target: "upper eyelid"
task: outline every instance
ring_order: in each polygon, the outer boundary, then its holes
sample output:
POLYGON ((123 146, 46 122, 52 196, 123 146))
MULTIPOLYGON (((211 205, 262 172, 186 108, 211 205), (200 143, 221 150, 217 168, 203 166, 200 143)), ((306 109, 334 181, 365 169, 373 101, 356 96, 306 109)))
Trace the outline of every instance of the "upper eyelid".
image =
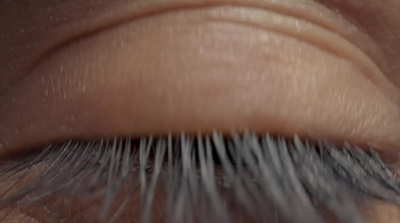
MULTIPOLYGON (((59 82, 61 82, 59 79, 58 82, 58 84, 61 84, 59 82)), ((40 73, 39 71, 38 73, 40 73)))
MULTIPOLYGON (((40 58, 73 41, 82 37, 94 34, 103 29, 134 20, 138 20, 142 18, 173 11, 207 8, 226 6, 232 6, 253 8, 269 11, 275 11, 289 16, 302 17, 320 26, 333 31, 338 31, 345 34, 351 30, 351 24, 343 20, 332 22, 323 18, 327 16, 332 19, 335 13, 327 9, 323 10, 323 6, 318 9, 324 11, 324 16, 314 10, 310 10, 309 6, 314 8, 314 4, 309 2, 307 4, 299 3, 296 8, 285 3, 279 4, 273 3, 267 0, 263 1, 258 0, 248 1, 235 0, 231 1, 214 1, 212 2, 200 0, 191 2, 181 2, 178 0, 176 4, 155 0, 157 1, 139 2, 134 2, 126 4, 109 6, 120 13, 105 13, 103 8, 95 9, 100 11, 97 13, 90 12, 91 17, 85 16, 69 19, 71 21, 63 21, 53 27, 39 31, 39 33, 34 33, 38 39, 43 38, 50 35, 59 37, 55 40, 51 39, 40 53, 41 55, 37 56, 31 64, 31 70, 40 59, 40 58), (66 35, 59 35, 59 33, 66 33, 66 35)), ((62 7, 56 7, 49 11, 63 11, 62 7)), ((51 16, 57 17, 57 14, 51 16)), ((43 9, 45 12, 47 9, 43 9)))

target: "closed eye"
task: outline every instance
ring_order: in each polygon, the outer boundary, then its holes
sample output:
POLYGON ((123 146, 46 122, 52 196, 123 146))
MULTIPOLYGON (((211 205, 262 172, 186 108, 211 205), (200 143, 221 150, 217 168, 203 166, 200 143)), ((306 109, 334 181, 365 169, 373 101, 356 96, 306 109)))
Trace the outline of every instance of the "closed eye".
MULTIPOLYGON (((397 84, 393 77, 395 66, 383 59, 394 54, 381 47, 381 39, 363 30, 350 18, 352 14, 346 7, 329 4, 325 7, 313 0, 306 3, 263 1, 216 1, 212 4, 205 1, 188 2, 172 1, 166 3, 131 1, 96 6, 84 2, 82 8, 94 8, 86 14, 78 9, 63 21, 68 5, 54 5, 44 17, 59 15, 60 21, 41 29, 29 26, 20 29, 18 38, 10 39, 1 56, 6 59, 0 99, 0 133, 1 155, 41 147, 39 154, 15 161, 14 166, 7 162, 2 163, 2 180, 18 176, 17 184, 32 176, 32 184, 15 195, 36 201, 44 194, 61 191, 76 192, 82 190, 105 192, 105 202, 77 202, 79 208, 67 209, 67 213, 85 207, 78 220, 97 203, 101 203, 103 215, 116 212, 110 205, 115 199, 122 207, 126 196, 139 190, 137 184, 141 184, 141 196, 152 200, 159 193, 162 201, 167 197, 177 202, 174 211, 181 213, 186 204, 194 205, 189 217, 195 217, 196 203, 188 194, 202 194, 192 190, 203 184, 208 204, 215 209, 222 200, 217 194, 224 193, 224 176, 244 182, 245 197, 237 208, 246 207, 252 217, 250 202, 259 205, 269 199, 287 214, 292 208, 300 212, 291 215, 318 222, 321 216, 315 213, 326 208, 345 221, 362 222, 360 215, 348 216, 339 205, 355 211, 357 206, 345 197, 355 191, 387 201, 397 203, 398 181, 376 152, 362 152, 371 147, 381 152, 398 149, 400 121, 397 84), (155 189, 163 174, 178 174, 171 187, 184 188, 170 197, 155 189), (290 197, 305 201, 307 215, 302 216, 299 209, 291 206, 290 197), (314 210, 313 199, 327 200, 339 196, 339 201, 331 206, 327 203, 314 210), (335 186, 331 192, 313 179, 313 174, 325 184, 335 186), (196 186, 191 184, 196 171, 200 171, 200 183, 196 186), (291 193, 282 204, 276 195, 286 194, 288 187, 291 193), (175 151, 176 156, 168 156, 168 150, 175 151), (330 9, 341 9, 341 16, 330 9), (249 153, 234 153, 244 148, 249 153), (179 203, 175 198, 189 199, 179 203), (41 145, 55 143, 44 149, 41 145), (344 182, 348 187, 342 187, 339 182, 344 182), (149 167, 151 174, 143 173, 149 167), (114 187, 128 185, 127 189, 114 187), (253 185, 254 178, 261 180, 253 185)), ((5 185, 4 196, 19 189, 16 185, 5 185)), ((257 213, 255 218, 268 216, 272 213, 257 213)), ((139 195, 129 204, 138 206, 139 195)), ((149 216, 146 200, 144 216, 149 216)), ((4 25, 13 33, 15 28, 4 25)), ((47 12, 39 6, 38 11, 47 12)), ((214 216, 223 219, 227 216, 214 216)))

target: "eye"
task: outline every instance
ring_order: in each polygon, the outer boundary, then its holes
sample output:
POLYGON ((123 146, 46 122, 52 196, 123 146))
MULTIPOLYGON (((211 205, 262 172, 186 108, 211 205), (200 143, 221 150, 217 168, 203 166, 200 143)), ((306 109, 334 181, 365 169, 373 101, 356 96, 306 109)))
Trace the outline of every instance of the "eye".
MULTIPOLYGON (((372 147, 385 151, 398 148, 400 121, 398 102, 399 92, 393 77, 395 65, 385 58, 391 55, 375 36, 361 29, 354 16, 347 6, 327 3, 283 1, 279 3, 268 1, 196 1, 192 3, 175 1, 130 1, 104 4, 81 3, 83 8, 90 8, 87 14, 76 6, 61 3, 39 8, 33 14, 45 14, 32 22, 41 28, 22 26, 17 40, 8 39, 7 51, 1 57, 8 59, 0 99, 0 140, 3 149, 2 155, 18 152, 52 143, 56 144, 43 152, 50 160, 66 156, 80 164, 78 157, 87 158, 87 154, 98 155, 95 164, 110 166, 111 161, 123 165, 123 158, 110 161, 108 153, 117 158, 130 149, 140 151, 142 141, 127 145, 130 140, 145 137, 149 150, 160 147, 167 148, 166 143, 171 138, 179 148, 196 141, 197 132, 209 137, 209 148, 218 149, 219 142, 232 140, 231 131, 244 136, 248 130, 257 134, 240 139, 250 148, 256 140, 264 148, 271 148, 267 141, 281 149, 283 141, 298 149, 302 144, 292 142, 293 135, 312 141, 306 147, 318 150, 318 142, 326 140, 341 145, 345 141, 365 149, 372 147), (43 25, 42 18, 56 18, 49 20, 52 25, 43 25), (161 140, 157 143, 147 143, 150 136, 161 140), (15 68, 15 61, 21 62, 21 68, 15 68), (389 61, 391 70, 382 61, 389 61), (175 138, 185 132, 183 139, 175 138), (76 10, 69 14, 69 7, 76 10), (273 136, 264 137, 267 132, 273 136), (111 140, 114 136, 121 140, 111 140), (86 153, 78 153, 81 148, 86 153), (19 54, 30 55, 25 58, 19 54)), ((361 157, 376 166, 385 165, 372 154, 359 151, 351 153, 329 153, 333 167, 337 162, 345 169, 357 164, 364 172, 367 166, 357 163, 361 157), (350 164, 344 161, 349 157, 353 158, 350 164)), ((290 158, 300 166, 299 158, 291 153, 290 158)), ((356 177, 353 172, 343 178, 356 177)), ((27 24, 26 19, 20 19, 20 23, 27 24)), ((383 176, 394 180, 393 175, 383 176)), ((31 164, 38 160, 29 158, 31 164)), ((368 173, 369 178, 375 173, 368 173)))

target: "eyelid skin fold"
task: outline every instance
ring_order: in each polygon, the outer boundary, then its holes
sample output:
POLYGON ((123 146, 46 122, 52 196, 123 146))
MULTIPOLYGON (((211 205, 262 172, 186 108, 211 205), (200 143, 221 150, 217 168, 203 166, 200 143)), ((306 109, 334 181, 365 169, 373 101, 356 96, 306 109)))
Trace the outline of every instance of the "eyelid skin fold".
MULTIPOLYGON (((304 7, 291 1, 280 3, 265 1, 267 9, 258 6, 250 7, 251 3, 236 0, 237 5, 222 1, 221 5, 186 9, 183 0, 176 9, 134 19, 125 19, 109 16, 102 24, 112 24, 86 34, 79 34, 79 25, 65 28, 73 36, 61 42, 54 41, 54 47, 47 46, 31 61, 36 61, 31 72, 0 97, 0 140, 6 149, 18 149, 30 145, 68 139, 121 136, 139 136, 153 134, 210 132, 217 130, 228 134, 233 130, 241 132, 248 130, 291 136, 295 134, 313 139, 347 140, 360 145, 377 144, 385 148, 399 147, 400 119, 398 105, 398 91, 382 73, 362 48, 355 44, 355 39, 367 42, 362 35, 348 31, 343 21, 338 23, 330 13, 331 20, 320 20, 318 14, 323 8, 311 1, 302 5, 312 7, 308 17, 304 17, 304 7)), ((97 24, 88 20, 86 25, 97 24)))

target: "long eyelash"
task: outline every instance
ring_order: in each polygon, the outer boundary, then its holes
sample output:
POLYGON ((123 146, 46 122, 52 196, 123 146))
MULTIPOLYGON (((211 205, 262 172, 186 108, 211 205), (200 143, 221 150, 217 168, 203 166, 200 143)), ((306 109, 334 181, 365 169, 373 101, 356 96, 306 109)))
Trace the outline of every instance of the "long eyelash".
POLYGON ((70 141, 66 143, 49 145, 38 154, 21 159, 0 162, 0 183, 13 182, 6 190, 1 192, 0 207, 15 207, 41 201, 55 194, 61 193, 79 197, 103 196, 102 208, 98 217, 102 221, 114 222, 129 206, 129 202, 136 193, 140 193, 142 202, 142 223, 152 222, 152 210, 157 189, 161 185, 165 185, 167 194, 166 200, 167 220, 173 222, 232 222, 232 210, 242 210, 247 218, 259 223, 274 216, 284 222, 326 222, 326 218, 319 213, 327 211, 341 222, 363 223, 365 221, 358 207, 359 202, 371 197, 392 203, 400 206, 400 184, 395 175, 373 150, 366 152, 354 146, 347 144, 340 148, 328 142, 320 142, 317 147, 307 141, 303 142, 296 137, 292 140, 281 138, 274 138, 268 135, 261 137, 248 133, 243 136, 234 134, 228 139, 217 133, 210 135, 153 138, 100 140, 85 142, 70 141), (127 196, 117 205, 116 210, 111 209, 122 189, 127 196))

